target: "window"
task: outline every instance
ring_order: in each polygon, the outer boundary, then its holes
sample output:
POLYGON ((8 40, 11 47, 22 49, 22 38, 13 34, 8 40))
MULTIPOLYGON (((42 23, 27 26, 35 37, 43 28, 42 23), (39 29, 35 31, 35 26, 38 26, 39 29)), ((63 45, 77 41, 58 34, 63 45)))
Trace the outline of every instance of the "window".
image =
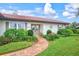
POLYGON ((59 29, 65 27, 61 24, 58 24, 58 27, 59 29))
POLYGON ((18 29, 24 29, 25 27, 25 23, 18 23, 18 29))
POLYGON ((26 27, 25 22, 9 22, 9 27, 13 29, 25 29, 25 25, 26 27))
POLYGON ((38 24, 31 24, 32 31, 33 30, 40 30, 40 25, 38 24))
POLYGON ((17 29, 17 23, 15 22, 10 22, 9 24, 10 28, 15 29, 17 29))

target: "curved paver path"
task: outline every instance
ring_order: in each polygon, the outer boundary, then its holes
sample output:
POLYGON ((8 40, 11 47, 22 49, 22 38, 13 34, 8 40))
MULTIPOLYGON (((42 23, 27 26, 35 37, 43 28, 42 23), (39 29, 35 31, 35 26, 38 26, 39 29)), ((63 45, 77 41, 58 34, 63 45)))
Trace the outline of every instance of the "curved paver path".
POLYGON ((47 40, 39 36, 37 36, 38 40, 37 42, 30 47, 25 49, 20 50, 15 52, 13 52, 6 54, 0 56, 34 56, 43 51, 48 47, 48 43, 47 40))

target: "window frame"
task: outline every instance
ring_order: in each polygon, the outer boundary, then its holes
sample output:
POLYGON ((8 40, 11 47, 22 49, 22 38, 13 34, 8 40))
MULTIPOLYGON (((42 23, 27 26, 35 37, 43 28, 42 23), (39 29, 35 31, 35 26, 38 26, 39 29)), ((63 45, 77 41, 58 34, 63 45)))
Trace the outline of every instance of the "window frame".
MULTIPOLYGON (((15 29, 26 29, 27 25, 26 25, 27 23, 26 22, 18 22, 18 21, 9 21, 9 28, 12 28, 11 25, 13 23, 16 24, 16 28, 15 29), (19 28, 19 23, 22 26, 22 28, 19 28)), ((14 28, 13 29, 14 29, 14 28)))

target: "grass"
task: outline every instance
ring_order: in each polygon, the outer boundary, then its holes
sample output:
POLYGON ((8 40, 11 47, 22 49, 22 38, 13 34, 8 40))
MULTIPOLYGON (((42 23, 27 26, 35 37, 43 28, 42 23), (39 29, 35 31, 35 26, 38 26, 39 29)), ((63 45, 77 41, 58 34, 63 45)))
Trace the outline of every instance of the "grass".
POLYGON ((37 55, 42 56, 79 56, 79 36, 72 36, 68 37, 62 37, 53 41, 50 41, 49 44, 48 48, 44 51, 41 53, 37 55))
POLYGON ((14 42, 1 46, 0 47, 0 55, 3 54, 15 51, 25 48, 26 48, 32 45, 33 42, 21 41, 23 42, 14 42))

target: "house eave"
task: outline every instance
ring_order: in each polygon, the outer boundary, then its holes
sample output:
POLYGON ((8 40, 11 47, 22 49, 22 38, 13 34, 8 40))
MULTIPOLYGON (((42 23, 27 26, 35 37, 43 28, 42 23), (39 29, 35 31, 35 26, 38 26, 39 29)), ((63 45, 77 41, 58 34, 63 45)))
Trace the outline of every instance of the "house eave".
POLYGON ((44 21, 30 20, 28 18, 27 20, 23 19, 19 19, 9 18, 5 18, 1 17, 3 18, 0 17, 0 20, 4 20, 13 21, 23 21, 27 22, 25 21, 30 22, 36 22, 47 23, 59 24, 62 24, 67 25, 71 23, 68 23, 56 22, 44 21))

